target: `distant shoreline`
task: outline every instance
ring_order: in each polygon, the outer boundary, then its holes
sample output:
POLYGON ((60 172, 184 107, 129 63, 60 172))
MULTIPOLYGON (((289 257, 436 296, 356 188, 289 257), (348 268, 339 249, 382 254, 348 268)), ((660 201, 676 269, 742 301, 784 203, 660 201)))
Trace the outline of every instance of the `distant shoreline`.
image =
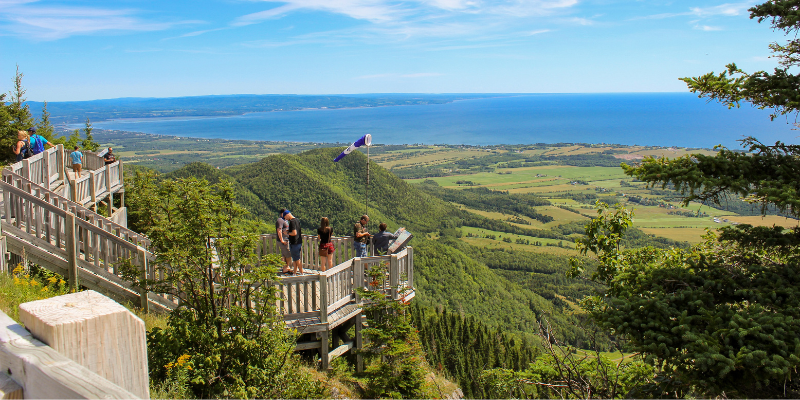
MULTIPOLYGON (((418 104, 397 104, 356 106, 352 107, 345 106, 339 107, 334 106, 330 107, 310 107, 291 109, 280 109, 264 111, 236 112, 232 112, 227 114, 213 115, 188 115, 142 117, 120 118, 100 119, 91 121, 92 123, 109 122, 165 121, 186 119, 185 120, 213 119, 216 118, 227 118, 257 114, 289 112, 340 110, 368 109, 377 108, 419 106, 432 106, 449 104, 458 102, 502 98, 508 98, 534 96, 531 94, 520 94, 518 95, 502 95, 474 98, 454 99, 436 103, 418 104)), ((58 124, 56 127, 70 130, 84 128, 85 122, 80 123, 72 123, 58 124)))

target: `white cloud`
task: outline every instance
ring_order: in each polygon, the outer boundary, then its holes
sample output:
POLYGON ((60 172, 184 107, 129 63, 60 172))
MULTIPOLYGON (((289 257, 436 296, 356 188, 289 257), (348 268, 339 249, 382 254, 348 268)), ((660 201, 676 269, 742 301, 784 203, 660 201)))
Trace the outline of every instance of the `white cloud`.
POLYGON ((53 40, 60 39, 75 35, 81 35, 113 31, 119 32, 132 31, 154 31, 165 30, 177 25, 198 23, 199 21, 162 22, 146 21, 140 18, 136 17, 137 11, 129 9, 110 9, 87 7, 61 6, 36 6, 37 1, 30 1, 0 0, 0 31, 39 40, 53 40))
POLYGON ((755 2, 742 2, 740 3, 727 3, 716 6, 706 7, 690 7, 688 12, 668 13, 664 13, 634 18, 634 20, 639 19, 660 19, 684 16, 689 16, 705 18, 720 16, 734 17, 745 14, 749 8, 753 6, 755 2))
POLYGON ((317 11, 343 15, 360 20, 365 20, 375 23, 397 22, 413 16, 421 16, 441 18, 461 14, 488 15, 500 15, 518 17, 549 15, 560 9, 567 9, 577 4, 579 0, 413 0, 407 1, 389 0, 262 0, 268 3, 277 3, 282 5, 263 11, 246 15, 238 18, 232 24, 236 26, 248 25, 271 19, 278 18, 291 12, 302 11, 317 11))
POLYGON ((423 72, 425 73, 414 73, 406 74, 388 73, 358 76, 353 79, 392 79, 409 79, 424 78, 442 76, 445 74, 437 73, 423 72))
POLYGON ((738 16, 744 14, 747 10, 753 6, 753 2, 743 2, 741 3, 726 3, 721 5, 703 8, 699 7, 694 7, 690 9, 691 13, 700 17, 721 16, 738 16))
POLYGON ((723 28, 714 26, 702 25, 695 25, 694 29, 705 31, 719 31, 723 30, 723 28))

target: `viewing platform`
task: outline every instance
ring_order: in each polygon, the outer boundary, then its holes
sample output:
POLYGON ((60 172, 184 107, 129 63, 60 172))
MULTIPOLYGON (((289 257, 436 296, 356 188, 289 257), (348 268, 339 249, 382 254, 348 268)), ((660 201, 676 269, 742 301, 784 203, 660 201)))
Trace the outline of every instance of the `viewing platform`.
MULTIPOLYGON (((137 304, 146 310, 166 312, 180 306, 179 296, 145 291, 123 278, 119 263, 123 260, 129 260, 140 268, 140 278, 151 280, 163 279, 163 270, 158 268, 147 237, 127 228, 127 214, 124 204, 123 171, 121 162, 105 165, 102 158, 91 152, 85 152, 86 173, 74 180, 66 162, 61 145, 26 160, 11 165, 2 170, 2 206, 0 251, 12 253, 17 259, 29 261, 68 278, 75 290, 79 285, 103 293, 120 302, 137 304), (97 213, 97 205, 104 200, 112 213, 110 218, 97 213), (119 192, 121 208, 113 207, 113 195, 119 192)), ((415 297, 414 285, 413 248, 408 246, 394 254, 355 258, 352 237, 334 237, 333 268, 321 272, 317 236, 303 235, 302 262, 304 273, 294 276, 281 274, 274 282, 278 295, 275 305, 287 328, 296 330, 300 337, 295 350, 319 350, 323 368, 328 368, 330 361, 353 348, 361 348, 361 333, 364 300, 359 297, 355 289, 379 290, 393 300, 407 302, 415 297), (371 279, 369 270, 378 266, 385 267, 386 278, 379 288, 371 279), (356 338, 350 338, 346 332, 355 325, 356 338)), ((280 255, 275 234, 261 235, 258 253, 280 255)), ((0 256, 0 263, 5 264, 5 258, 0 256)), ((370 245, 367 254, 374 254, 370 245)))

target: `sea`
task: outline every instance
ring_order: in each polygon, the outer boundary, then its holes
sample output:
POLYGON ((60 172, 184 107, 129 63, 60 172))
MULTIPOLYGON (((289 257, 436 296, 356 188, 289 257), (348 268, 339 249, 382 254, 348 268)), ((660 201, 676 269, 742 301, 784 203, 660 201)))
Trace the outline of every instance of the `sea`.
POLYGON ((93 122, 95 128, 149 133, 184 137, 327 143, 351 143, 365 134, 372 134, 373 144, 427 144, 482 145, 554 143, 581 143, 710 148, 720 144, 730 148, 740 148, 738 140, 751 135, 768 145, 780 141, 797 144, 798 131, 794 130, 794 117, 779 116, 770 122, 770 110, 759 110, 747 104, 731 109, 716 102, 709 102, 690 93, 631 93, 626 94, 548 94, 514 95, 456 101, 444 104, 264 112, 222 117, 189 117, 121 119, 93 122))

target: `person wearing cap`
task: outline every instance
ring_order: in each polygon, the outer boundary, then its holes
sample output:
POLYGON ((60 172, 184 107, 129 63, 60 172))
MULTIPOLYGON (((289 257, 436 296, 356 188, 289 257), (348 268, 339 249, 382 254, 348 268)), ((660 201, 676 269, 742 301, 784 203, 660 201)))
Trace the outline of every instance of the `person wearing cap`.
POLYGON ((288 233, 289 223, 283 218, 286 209, 281 209, 279 216, 276 222, 277 245, 280 250, 282 259, 283 259, 285 264, 282 270, 283 273, 290 273, 291 269, 291 256, 288 238, 289 238, 288 233))
POLYGON ((31 151, 33 155, 39 154, 45 150, 45 145, 51 148, 55 147, 53 144, 48 142, 43 136, 36 134, 38 128, 34 127, 30 127, 27 131, 30 136, 30 143, 31 151))
POLYGON ((299 219, 293 216, 290 210, 285 210, 282 217, 289 222, 288 230, 289 246, 292 260, 294 265, 293 274, 303 274, 303 269, 301 261, 302 234, 302 230, 299 219))
POLYGON ((370 235, 366 227, 369 221, 369 217, 366 215, 362 215, 359 222, 355 223, 353 228, 354 238, 353 246, 357 257, 367 257, 367 243, 369 243, 370 235))

